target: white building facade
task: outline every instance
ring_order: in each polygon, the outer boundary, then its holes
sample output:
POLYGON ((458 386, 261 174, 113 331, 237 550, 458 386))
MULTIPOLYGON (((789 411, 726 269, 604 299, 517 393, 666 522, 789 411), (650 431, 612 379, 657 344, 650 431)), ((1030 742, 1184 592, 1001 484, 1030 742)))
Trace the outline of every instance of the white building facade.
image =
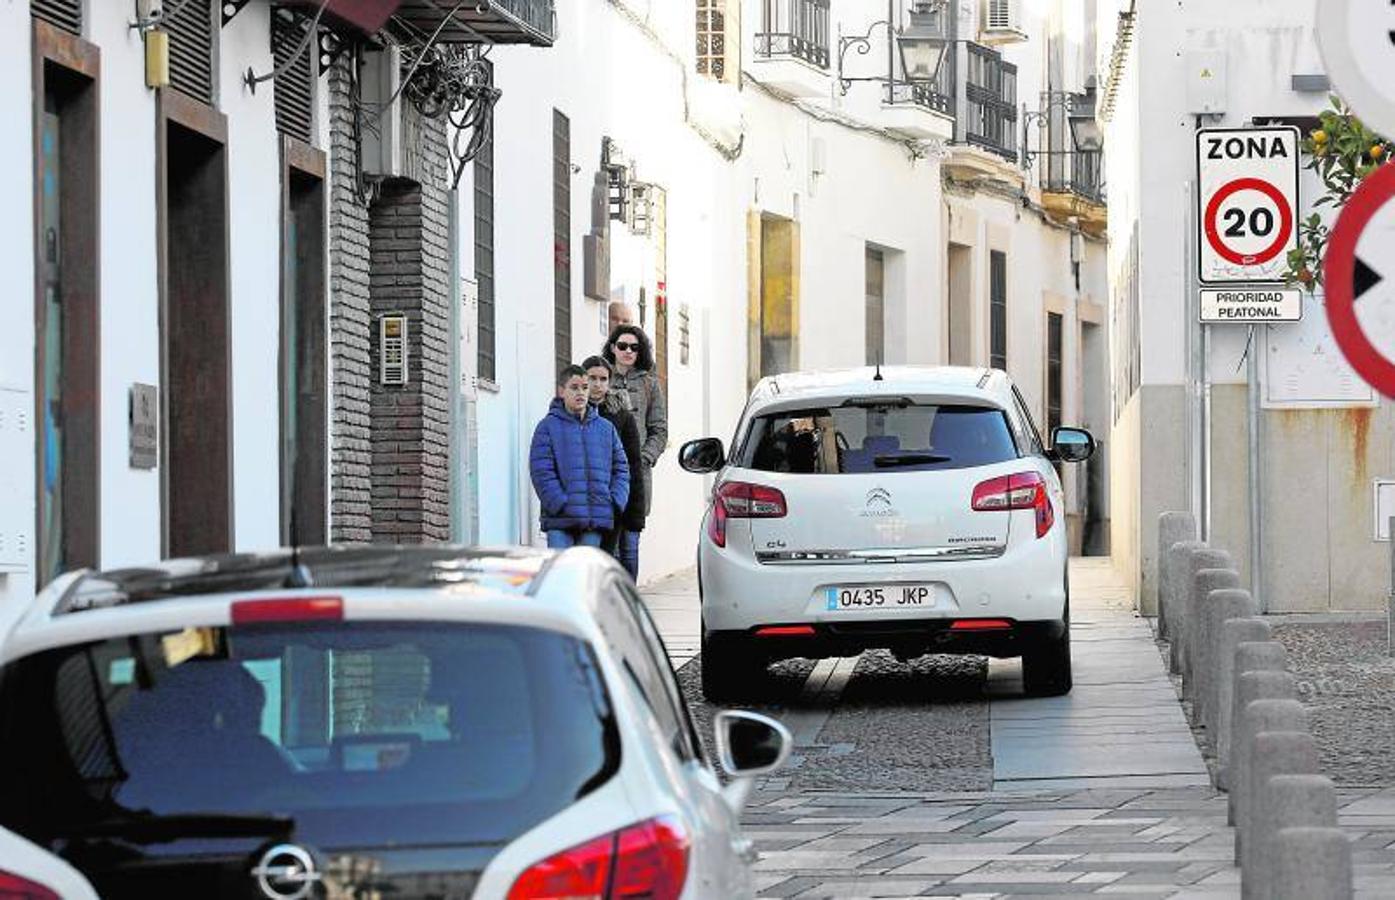
MULTIPOLYGON (((477 477, 460 498, 482 542, 539 542, 526 458, 531 431, 551 400, 556 368, 601 350, 610 300, 629 302, 662 350, 669 407, 669 449, 656 468, 654 509, 642 543, 645 579, 688 567, 711 484, 677 469, 675 454, 684 440, 711 434, 728 437, 755 378, 781 371, 894 363, 1000 365, 1014 375, 1039 422, 1107 428, 1104 209, 1097 157, 1077 161, 1066 124, 1066 94, 1085 96, 1093 57, 1094 11, 1073 3, 1007 4, 1004 21, 989 20, 998 4, 865 3, 848 0, 586 0, 558 10, 558 41, 547 54, 502 49, 490 55, 503 99, 496 115, 491 161, 460 194, 465 276, 479 285, 482 346, 467 352, 480 377, 473 409, 477 477), (916 25, 911 13, 925 13, 948 47, 934 83, 906 84, 895 34, 916 25), (640 223, 604 220, 601 205, 611 173, 639 187, 640 223), (1050 90, 1059 98, 1024 128, 1050 90), (1033 157, 1029 170, 1020 152, 1024 133, 1033 157), (557 227, 563 208, 570 225, 564 239, 557 227)), ((1077 549, 1108 550, 1107 471, 1069 477, 1069 514, 1077 549)))
MULTIPOLYGON (((1303 322, 1262 326, 1214 325, 1203 335, 1196 309, 1195 217, 1196 129, 1278 124, 1312 130, 1329 96, 1314 33, 1319 6, 1310 0, 1154 3, 1113 0, 1098 4, 1102 107, 1109 152, 1111 325, 1116 339, 1112 383, 1113 536, 1115 561, 1136 578, 1143 610, 1156 610, 1157 520, 1163 510, 1192 510, 1209 542, 1232 553, 1244 583, 1255 587, 1262 608, 1274 612, 1376 609, 1389 589, 1389 547, 1375 539, 1374 486, 1395 474, 1395 420, 1380 399, 1347 367, 1328 330, 1320 292, 1304 298, 1303 322), (1258 354, 1258 379, 1250 379, 1247 346, 1258 354), (1250 429, 1252 396, 1258 428, 1250 429), (1252 440, 1258 466, 1250 467, 1252 440)), ((1314 206, 1321 185, 1305 170, 1300 180, 1300 216, 1331 212, 1314 206)))

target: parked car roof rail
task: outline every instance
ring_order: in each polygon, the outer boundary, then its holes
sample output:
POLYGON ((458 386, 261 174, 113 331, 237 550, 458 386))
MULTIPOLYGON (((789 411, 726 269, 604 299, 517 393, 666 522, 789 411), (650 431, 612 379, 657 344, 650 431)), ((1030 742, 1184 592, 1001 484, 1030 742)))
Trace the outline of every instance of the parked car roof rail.
POLYGON ((471 584, 511 593, 533 594, 554 555, 541 550, 480 548, 451 545, 345 545, 323 547, 291 548, 264 553, 225 554, 169 560, 150 566, 85 572, 70 585, 53 607, 52 615, 57 616, 88 610, 193 595, 318 587, 339 588, 387 586, 424 588, 471 584))

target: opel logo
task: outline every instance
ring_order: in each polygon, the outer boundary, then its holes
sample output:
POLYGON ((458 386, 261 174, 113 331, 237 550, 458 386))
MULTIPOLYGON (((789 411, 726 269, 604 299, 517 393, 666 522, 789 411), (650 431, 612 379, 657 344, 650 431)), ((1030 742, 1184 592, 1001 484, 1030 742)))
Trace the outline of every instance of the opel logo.
POLYGON ((323 876, 316 869, 314 860, 310 853, 302 847, 291 844, 282 844, 273 847, 262 856, 258 864, 250 873, 256 877, 264 896, 273 900, 302 900, 310 895, 323 876))
POLYGON ((890 492, 880 486, 868 492, 866 504, 869 507, 876 505, 890 506, 892 502, 890 492))

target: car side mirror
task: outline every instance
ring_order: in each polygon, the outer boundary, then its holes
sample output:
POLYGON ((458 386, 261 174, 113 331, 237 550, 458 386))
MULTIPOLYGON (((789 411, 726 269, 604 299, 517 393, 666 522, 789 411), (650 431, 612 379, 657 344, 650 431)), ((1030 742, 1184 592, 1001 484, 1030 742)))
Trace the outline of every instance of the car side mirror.
POLYGON ((1085 429, 1066 427, 1057 427, 1052 433, 1051 458, 1070 463, 1086 462, 1096 451, 1096 443, 1092 435, 1085 429))
POLYGON ((679 464, 686 471, 697 474, 711 473, 720 470, 726 461, 724 447, 721 440, 714 438, 703 438, 684 443, 679 453, 679 464))
POLYGON ((789 731, 778 721, 760 714, 742 710, 728 710, 717 713, 714 724, 718 759, 723 768, 734 777, 747 778, 768 774, 782 768, 792 751, 793 741, 789 731))

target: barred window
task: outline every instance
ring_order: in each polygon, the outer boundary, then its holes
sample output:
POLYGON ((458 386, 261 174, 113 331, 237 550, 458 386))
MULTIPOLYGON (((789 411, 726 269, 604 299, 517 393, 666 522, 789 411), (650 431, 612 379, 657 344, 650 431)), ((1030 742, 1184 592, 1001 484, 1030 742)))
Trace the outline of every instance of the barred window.
POLYGON ((696 0, 696 65, 698 73, 720 81, 726 79, 726 0, 696 0))

